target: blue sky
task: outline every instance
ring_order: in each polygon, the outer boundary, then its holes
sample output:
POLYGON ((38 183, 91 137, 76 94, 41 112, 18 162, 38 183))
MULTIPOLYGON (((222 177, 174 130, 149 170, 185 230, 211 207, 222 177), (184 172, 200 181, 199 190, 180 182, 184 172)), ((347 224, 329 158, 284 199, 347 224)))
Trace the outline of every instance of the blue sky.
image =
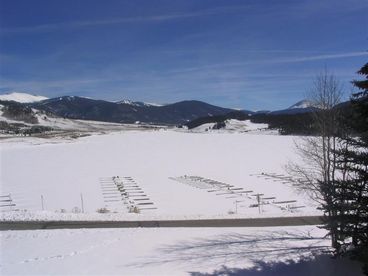
POLYGON ((0 92, 21 91, 53 97, 63 95, 76 95, 109 100, 127 99, 160 103, 167 103, 190 99, 202 100, 216 105, 257 110, 262 109, 278 109, 286 107, 304 98, 316 75, 326 68, 340 80, 346 90, 346 97, 351 91, 350 81, 358 76, 354 73, 368 60, 368 19, 368 0, 168 0, 164 1, 146 0, 111 0, 107 1, 93 0, 31 0, 0 0, 0 92))

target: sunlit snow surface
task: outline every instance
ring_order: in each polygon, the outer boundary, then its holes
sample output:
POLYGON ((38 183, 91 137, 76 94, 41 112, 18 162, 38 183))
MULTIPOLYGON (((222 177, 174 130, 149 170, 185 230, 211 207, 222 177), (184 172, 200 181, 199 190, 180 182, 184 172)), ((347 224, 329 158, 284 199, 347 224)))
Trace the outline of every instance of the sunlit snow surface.
POLYGON ((329 249, 329 241, 325 236, 325 231, 311 226, 298 227, 232 228, 146 228, 124 229, 101 229, 10 231, 0 232, 1 246, 0 271, 1 275, 17 274, 24 275, 105 275, 109 274, 122 275, 191 275, 201 275, 196 273, 213 273, 217 275, 286 275, 290 276, 299 275, 331 275, 335 276, 350 275, 361 275, 359 266, 354 263, 324 255, 329 249))
MULTIPOLYGON (((299 194, 289 185, 273 179, 255 176, 263 172, 284 174, 283 166, 290 160, 295 160, 294 141, 298 137, 259 134, 215 132, 195 133, 171 130, 129 131, 90 136, 75 140, 28 138, 17 138, 1 141, 1 194, 11 194, 18 211, 2 211, 0 219, 5 220, 38 220, 101 219, 114 220, 162 218, 166 219, 286 216, 317 214, 316 207, 306 196, 299 194), (103 200, 100 177, 111 177, 116 175, 132 177, 154 203, 157 209, 139 214, 129 213, 123 204, 116 204, 109 214, 98 214, 95 210, 109 205, 103 200), (257 201, 245 197, 229 198, 225 195, 218 195, 169 178, 188 175, 204 177, 263 194, 268 197, 276 197, 278 201, 294 199, 297 205, 306 206, 293 213, 271 205, 264 205, 260 214, 258 208, 249 208, 257 201), (74 214, 70 211, 75 207, 81 207, 81 194, 83 194, 85 214, 74 214), (41 194, 44 200, 44 211, 42 211, 41 194)), ((0 232, 0 275, 53 275, 57 274, 78 275, 202 275, 200 273, 212 273, 222 275, 360 275, 360 267, 355 263, 332 259, 326 254, 330 249, 330 242, 324 230, 314 226, 292 227, 236 228, 154 228, 6 231, 0 232)))
MULTIPOLYGON (((293 141, 298 138, 289 136, 229 133, 184 133, 171 130, 139 131, 119 132, 102 135, 96 135, 66 142, 59 140, 35 139, 31 138, 1 143, 1 194, 11 194, 17 209, 28 212, 42 211, 41 194, 44 201, 44 210, 55 213, 63 208, 68 213, 75 207, 81 207, 81 193, 84 200, 85 213, 94 213, 97 209, 105 207, 112 208, 104 201, 99 177, 124 176, 132 177, 144 191, 157 208, 140 215, 171 216, 226 215, 237 210, 238 215, 251 216, 290 215, 290 213, 274 205, 264 205, 260 215, 258 208, 248 208, 257 201, 254 196, 250 198, 230 195, 219 195, 178 182, 168 178, 186 175, 199 176, 223 182, 245 190, 253 190, 251 194, 262 193, 266 197, 276 197, 277 201, 297 200, 296 205, 307 207, 296 209, 297 215, 318 213, 313 203, 305 196, 297 193, 291 186, 272 179, 267 179, 252 175, 264 172, 284 173, 283 166, 295 157, 293 141)), ((120 217, 128 211, 124 205, 115 204, 112 211, 118 211, 120 217)))

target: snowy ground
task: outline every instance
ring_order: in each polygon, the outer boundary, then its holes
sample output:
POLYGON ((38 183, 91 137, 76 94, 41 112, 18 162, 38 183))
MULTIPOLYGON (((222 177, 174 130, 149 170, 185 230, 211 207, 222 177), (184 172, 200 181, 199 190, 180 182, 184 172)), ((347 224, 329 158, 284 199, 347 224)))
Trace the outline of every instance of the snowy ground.
MULTIPOLYGON (((67 142, 29 138, 22 141, 1 143, 1 194, 11 194, 15 206, 30 218, 29 212, 38 212, 42 210, 41 194, 43 198, 44 209, 57 215, 61 209, 69 214, 74 207, 81 209, 81 193, 83 196, 85 213, 95 214, 97 209, 105 207, 119 213, 120 218, 128 212, 123 202, 106 202, 100 180, 101 177, 124 176, 133 178, 157 209, 144 212, 140 215, 165 216, 224 216, 237 211, 238 215, 249 217, 260 216, 319 214, 314 205, 304 196, 296 193, 287 183, 253 175, 263 172, 283 173, 283 165, 294 158, 293 142, 296 137, 272 135, 252 135, 235 133, 203 134, 184 133, 168 130, 158 131, 136 131, 111 133, 106 135, 96 135, 67 142), (221 192, 210 192, 169 178, 186 175, 197 176, 211 179, 253 192, 248 194, 228 194, 221 192), (271 204, 263 206, 259 215, 259 208, 249 208, 256 202, 256 193, 264 194, 263 197, 275 197, 275 201, 296 200, 295 206, 306 206, 292 212, 281 209, 288 204, 271 204), (31 141, 38 141, 36 145, 31 141)), ((1 216, 9 218, 9 213, 1 216)))
POLYGON ((104 275, 108 274, 125 275, 200 275, 200 273, 211 273, 225 275, 309 275, 360 275, 360 266, 350 261, 334 260, 324 253, 329 250, 329 240, 324 237, 325 231, 311 226, 305 227, 243 228, 157 228, 73 230, 8 231, 0 233, 1 243, 0 274, 45 275, 65 274, 70 275, 104 275))
MULTIPOLYGON (((295 216, 317 214, 316 206, 303 195, 297 194, 288 182, 264 176, 261 172, 283 174, 283 165, 296 158, 293 148, 293 142, 298 137, 241 133, 191 133, 171 130, 116 132, 70 140, 25 138, 9 139, 1 142, 0 195, 10 195, 16 205, 13 209, 3 208, 0 214, 0 220, 84 220, 169 219, 176 219, 295 216), (139 214, 129 213, 123 200, 113 203, 106 201, 101 181, 118 175, 132 178, 157 209, 143 211, 139 214), (296 200, 295 206, 306 206, 292 211, 280 208, 287 205, 267 204, 260 209, 249 206, 256 203, 255 193, 280 201, 296 200), (188 176, 228 184, 231 189, 253 190, 251 194, 226 194, 227 189, 209 193, 208 182, 188 181, 188 176), (81 193, 83 197, 85 214, 72 214, 73 207, 81 208, 81 193), (95 210, 106 207, 112 212, 100 215, 95 210), (41 194, 43 198, 44 211, 42 211, 41 194)), ((343 260, 332 260, 326 253, 330 243, 323 230, 313 226, 292 227, 238 228, 147 228, 11 231, 0 232, 0 274, 42 275, 63 274, 74 275, 110 274, 125 275, 173 275, 213 273, 219 275, 360 275, 360 268, 357 264, 343 260)))

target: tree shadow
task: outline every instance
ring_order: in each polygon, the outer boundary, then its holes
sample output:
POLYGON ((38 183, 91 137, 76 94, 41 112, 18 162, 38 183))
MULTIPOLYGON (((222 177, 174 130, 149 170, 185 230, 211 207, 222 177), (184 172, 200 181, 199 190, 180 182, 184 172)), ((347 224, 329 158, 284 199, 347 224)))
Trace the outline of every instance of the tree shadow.
MULTIPOLYGON (((170 264, 176 267, 191 271, 206 271, 210 268, 215 271, 213 275, 259 275, 259 270, 272 273, 276 269, 282 271, 288 268, 292 269, 297 263, 305 266, 309 264, 318 256, 322 254, 328 254, 330 250, 329 241, 325 236, 317 236, 313 235, 308 231, 298 231, 294 229, 291 231, 273 231, 267 230, 249 234, 231 233, 219 235, 208 238, 200 238, 181 241, 160 247, 155 250, 156 255, 142 257, 140 261, 129 265, 131 266, 148 268, 148 266, 170 264), (228 267, 235 267, 233 270, 228 267)), ((213 274, 202 274, 195 272, 190 272, 194 275, 211 275, 213 274)), ((328 255, 324 255, 328 259, 328 255)))
POLYGON ((287 262, 267 262, 261 261, 255 262, 253 267, 249 268, 232 268, 225 266, 211 273, 190 272, 190 275, 195 276, 215 276, 219 275, 238 276, 244 275, 245 276, 295 276, 293 275, 304 276, 318 275, 329 276, 338 276, 353 275, 351 276, 363 275, 360 264, 347 259, 332 259, 330 254, 322 254, 312 257, 314 258, 309 257, 297 261, 291 260, 287 262))

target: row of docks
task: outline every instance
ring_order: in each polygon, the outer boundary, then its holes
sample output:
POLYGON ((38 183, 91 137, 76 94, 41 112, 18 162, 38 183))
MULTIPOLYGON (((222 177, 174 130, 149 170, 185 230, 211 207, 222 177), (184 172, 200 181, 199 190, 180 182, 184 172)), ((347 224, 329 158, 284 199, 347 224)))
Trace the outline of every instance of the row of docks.
POLYGON ((247 199, 254 200, 255 203, 248 205, 239 205, 239 207, 258 208, 260 213, 264 210, 261 208, 265 205, 271 205, 276 207, 284 211, 293 212, 297 211, 298 209, 305 208, 305 206, 297 206, 297 200, 278 200, 273 196, 266 196, 262 193, 256 193, 252 190, 247 190, 243 188, 232 185, 219 181, 199 176, 183 175, 185 176, 173 177, 168 177, 172 180, 182 183, 186 184, 195 188, 205 190, 209 193, 212 193, 218 196, 224 196, 228 199, 234 199, 237 209, 238 203, 242 204, 247 199))
POLYGON ((109 209, 119 210, 123 207, 127 208, 128 212, 135 213, 140 213, 141 211, 158 209, 154 205, 154 204, 143 190, 135 181, 132 177, 126 176, 123 177, 119 176, 115 176, 111 177, 102 177, 99 179, 102 191, 103 198, 106 205, 109 209))
POLYGON ((5 195, 0 195, 0 211, 13 211, 16 206, 10 193, 5 195))
MULTIPOLYGON (((253 176, 258 178, 262 178, 266 180, 271 180, 274 182, 278 182, 284 184, 288 184, 292 186, 296 186, 301 184, 305 182, 303 179, 298 178, 294 178, 290 176, 282 174, 273 173, 261 172, 263 173, 255 174, 250 174, 250 176, 253 176)), ((291 211, 304 208, 307 207, 302 205, 297 205, 297 200, 286 200, 284 201, 273 202, 273 203, 280 204, 286 204, 286 206, 282 206, 279 208, 291 211)))
POLYGON ((204 189, 208 191, 206 192, 214 193, 217 195, 227 195, 232 196, 227 198, 231 198, 236 197, 236 195, 243 195, 243 194, 247 196, 254 191, 250 191, 252 190, 247 191, 242 188, 238 188, 232 185, 222 182, 198 176, 193 176, 183 175, 185 176, 175 177, 168 177, 171 179, 191 186, 200 189, 204 189))
POLYGON ((295 178, 287 175, 275 173, 271 173, 263 172, 259 174, 250 174, 250 176, 254 176, 258 178, 262 178, 266 180, 271 180, 275 182, 279 182, 283 184, 289 184, 293 186, 303 185, 304 184, 309 183, 311 182, 301 178, 295 178))

